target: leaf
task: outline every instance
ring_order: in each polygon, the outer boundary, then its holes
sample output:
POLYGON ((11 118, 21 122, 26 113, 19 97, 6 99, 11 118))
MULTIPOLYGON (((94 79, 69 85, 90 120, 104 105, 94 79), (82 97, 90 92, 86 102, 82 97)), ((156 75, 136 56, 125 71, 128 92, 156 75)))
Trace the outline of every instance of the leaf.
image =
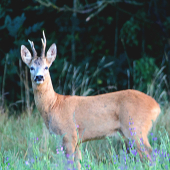
POLYGON ((11 21, 11 17, 8 15, 6 16, 5 21, 5 25, 8 30, 10 35, 14 37, 17 36, 17 33, 19 29, 23 24, 26 18, 24 13, 20 16, 18 16, 12 20, 11 21))
POLYGON ((39 31, 44 23, 45 22, 39 22, 35 24, 34 25, 29 27, 25 30, 25 34, 28 36, 30 33, 39 31))
POLYGON ((4 17, 5 16, 5 12, 4 9, 1 7, 1 3, 0 5, 0 19, 4 17))
POLYGON ((8 14, 5 19, 5 25, 7 25, 11 24, 11 18, 8 14))

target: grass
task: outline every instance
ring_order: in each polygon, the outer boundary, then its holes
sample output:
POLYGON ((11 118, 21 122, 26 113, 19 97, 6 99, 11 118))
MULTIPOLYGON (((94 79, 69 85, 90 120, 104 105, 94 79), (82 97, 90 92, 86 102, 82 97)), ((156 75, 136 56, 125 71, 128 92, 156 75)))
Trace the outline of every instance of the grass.
MULTIPOLYGON (((17 118, 13 116, 9 117, 5 114, 1 114, 0 125, 0 169, 41 169, 73 169, 72 162, 68 162, 65 157, 61 142, 61 137, 55 136, 50 135, 39 113, 35 112, 30 116, 23 114, 17 118)), ((102 169, 100 170, 113 169, 170 169, 170 158, 169 154, 170 152, 170 148, 169 135, 163 120, 168 120, 167 117, 169 117, 168 113, 164 113, 159 117, 158 121, 152 130, 148 137, 153 148, 153 152, 152 156, 154 161, 153 160, 152 165, 148 160, 140 161, 139 156, 134 147, 130 150, 130 154, 127 154, 124 148, 125 148, 124 139, 120 137, 119 141, 113 137, 102 140, 95 141, 83 143, 81 148, 82 152, 82 169, 102 169)))

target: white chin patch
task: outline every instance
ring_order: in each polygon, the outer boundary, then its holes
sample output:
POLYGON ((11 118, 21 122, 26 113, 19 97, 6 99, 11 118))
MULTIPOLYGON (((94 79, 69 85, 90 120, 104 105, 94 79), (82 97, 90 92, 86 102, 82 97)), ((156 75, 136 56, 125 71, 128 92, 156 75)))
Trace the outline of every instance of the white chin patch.
POLYGON ((37 86, 38 85, 43 83, 45 81, 41 80, 43 81, 36 81, 37 86))

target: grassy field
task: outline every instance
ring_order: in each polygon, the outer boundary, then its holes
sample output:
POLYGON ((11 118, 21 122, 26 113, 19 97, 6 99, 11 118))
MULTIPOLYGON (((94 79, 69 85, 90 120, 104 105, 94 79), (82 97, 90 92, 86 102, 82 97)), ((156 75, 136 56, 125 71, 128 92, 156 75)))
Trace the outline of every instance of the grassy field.
MULTIPOLYGON (((51 136, 48 131, 39 113, 36 110, 30 117, 23 113, 21 116, 17 118, 12 116, 8 118, 7 114, 1 114, 0 123, 0 169, 41 169, 39 170, 46 169, 73 169, 73 163, 67 161, 65 157, 63 148, 61 144, 61 137, 57 136, 51 136)), ((154 125, 153 128, 148 137, 153 148, 153 154, 152 152, 153 161, 151 164, 147 159, 142 162, 140 161, 138 153, 136 153, 135 147, 132 147, 128 155, 125 150, 125 145, 122 138, 118 139, 118 140, 113 137, 102 140, 95 141, 83 143, 81 148, 82 152, 82 169, 86 170, 95 169, 107 170, 118 169, 170 169, 170 155, 169 157, 170 149, 169 136, 170 132, 168 128, 169 120, 169 108, 164 106, 162 109, 162 113, 157 121, 154 125)))

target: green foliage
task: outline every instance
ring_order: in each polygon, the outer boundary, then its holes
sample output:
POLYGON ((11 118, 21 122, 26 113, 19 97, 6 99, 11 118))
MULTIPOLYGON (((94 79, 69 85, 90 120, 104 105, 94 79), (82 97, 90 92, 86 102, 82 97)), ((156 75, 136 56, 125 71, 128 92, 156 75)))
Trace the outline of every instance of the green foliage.
POLYGON ((164 25, 169 32, 170 29, 170 17, 167 17, 164 23, 164 25))
POLYGON ((30 26, 26 29, 25 30, 25 34, 28 36, 30 33, 35 32, 36 32, 41 29, 41 28, 44 23, 45 22, 40 22, 38 23, 37 23, 32 26, 30 26))
POLYGON ((15 37, 17 34, 20 28, 23 24, 26 18, 24 13, 20 16, 18 16, 12 20, 10 16, 8 14, 5 18, 5 22, 4 25, 7 29, 9 31, 9 35, 12 35, 10 36, 15 37))
POLYGON ((0 4, 0 18, 3 18, 5 16, 5 12, 0 4))
POLYGON ((139 89, 142 91, 147 91, 147 86, 152 83, 150 82, 152 81, 155 70, 157 70, 158 69, 155 63, 155 59, 153 58, 151 58, 145 55, 140 59, 133 62, 135 63, 134 66, 133 70, 134 74, 134 85, 139 87, 139 86, 143 89, 139 89), (142 87, 141 85, 142 82, 142 87))
POLYGON ((120 32, 120 37, 121 39, 125 39, 126 44, 130 45, 131 46, 136 45, 134 46, 138 46, 138 36, 140 29, 141 31, 141 25, 140 27, 139 22, 136 22, 134 18, 131 18, 131 19, 125 22, 120 32))

